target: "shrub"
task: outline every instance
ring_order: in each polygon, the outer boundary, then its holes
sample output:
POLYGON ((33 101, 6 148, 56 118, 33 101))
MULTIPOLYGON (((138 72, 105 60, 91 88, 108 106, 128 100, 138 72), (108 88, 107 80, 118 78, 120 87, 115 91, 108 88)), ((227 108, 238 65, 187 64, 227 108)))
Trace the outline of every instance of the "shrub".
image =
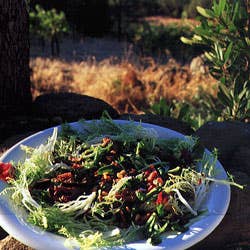
POLYGON ((217 106, 216 102, 212 96, 202 91, 195 96, 192 102, 188 101, 181 101, 175 100, 169 101, 163 98, 161 98, 158 102, 152 103, 147 111, 146 109, 146 113, 150 113, 160 115, 164 117, 171 117, 183 121, 187 123, 195 130, 202 126, 205 123, 212 120, 217 120, 218 115, 217 112, 217 106), (202 94, 202 99, 201 97, 202 94))
POLYGON ((166 52, 166 50, 175 58, 182 61, 186 61, 190 59, 196 55, 200 54, 202 50, 202 46, 190 47, 180 41, 181 36, 191 37, 193 35, 193 31, 190 25, 181 25, 173 23, 166 25, 159 25, 151 24, 147 22, 142 23, 134 26, 130 32, 130 37, 142 53, 147 55, 148 54, 158 55, 160 54, 164 55, 166 52))
POLYGON ((35 35, 40 37, 45 40, 49 40, 51 44, 51 50, 52 56, 58 56, 60 52, 59 43, 60 38, 62 34, 66 33, 70 30, 69 29, 65 16, 63 12, 58 12, 54 9, 49 10, 45 10, 41 7, 38 5, 35 6, 35 11, 31 11, 29 14, 30 18, 30 32, 35 35))
POLYGON ((227 0, 214 1, 211 9, 207 9, 200 7, 196 7, 201 16, 201 24, 194 29, 195 34, 191 40, 189 39, 182 38, 182 41, 191 44, 203 44, 208 48, 205 54, 209 63, 211 74, 219 81, 218 98, 222 105, 220 116, 225 119, 244 120, 250 116, 250 81, 249 74, 250 52, 250 14, 248 13, 247 6, 248 1, 238 0, 233 1, 227 0))

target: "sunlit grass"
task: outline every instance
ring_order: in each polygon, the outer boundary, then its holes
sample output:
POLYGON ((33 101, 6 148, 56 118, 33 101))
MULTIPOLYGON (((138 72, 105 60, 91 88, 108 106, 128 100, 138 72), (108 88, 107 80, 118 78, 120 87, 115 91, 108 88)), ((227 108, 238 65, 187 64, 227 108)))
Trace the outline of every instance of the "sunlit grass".
POLYGON ((151 58, 147 58, 147 62, 143 61, 140 65, 131 63, 125 60, 118 63, 109 59, 99 62, 92 60, 80 62, 67 62, 56 59, 50 59, 36 58, 30 60, 30 66, 32 70, 32 74, 31 78, 32 84, 32 93, 34 98, 42 93, 57 92, 74 92, 99 98, 109 103, 121 113, 127 112, 140 113, 151 104, 162 97, 168 100, 187 100, 192 101, 193 97, 198 95, 200 89, 210 93, 215 94, 214 86, 216 81, 208 74, 196 73, 192 75, 189 66, 182 66, 171 59, 166 65, 159 64, 151 58))

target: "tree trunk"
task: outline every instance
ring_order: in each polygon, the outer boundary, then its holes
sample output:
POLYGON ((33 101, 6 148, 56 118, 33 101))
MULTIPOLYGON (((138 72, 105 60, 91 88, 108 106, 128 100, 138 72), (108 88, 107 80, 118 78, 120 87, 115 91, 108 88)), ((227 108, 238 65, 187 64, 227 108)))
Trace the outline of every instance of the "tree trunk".
POLYGON ((59 41, 57 35, 53 35, 51 38, 51 53, 52 57, 59 57, 60 52, 59 41))
POLYGON ((27 6, 25 0, 0 0, 0 111, 2 117, 2 112, 8 113, 24 111, 30 106, 32 100, 31 95, 30 87, 29 54, 29 26, 27 6))
POLYGON ((60 49, 59 40, 56 34, 55 36, 55 42, 56 52, 56 56, 59 57, 60 53, 60 49))

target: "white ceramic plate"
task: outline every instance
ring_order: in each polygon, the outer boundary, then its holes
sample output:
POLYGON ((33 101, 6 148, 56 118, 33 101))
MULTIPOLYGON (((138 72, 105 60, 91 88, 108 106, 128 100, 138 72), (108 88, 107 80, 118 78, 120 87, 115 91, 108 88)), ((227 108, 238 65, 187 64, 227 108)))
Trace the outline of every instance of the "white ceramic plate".
MULTIPOLYGON (((113 247, 112 250, 118 249, 135 250, 160 250, 167 249, 172 250, 187 249, 203 239, 213 231, 222 220, 228 208, 230 197, 230 189, 229 185, 225 185, 212 183, 210 189, 208 196, 205 202, 208 212, 192 224, 187 232, 180 234, 167 234, 160 245, 156 246, 152 246, 145 241, 140 241, 126 245, 126 246, 113 247)), ((25 213, 16 209, 12 200, 6 200, 0 197, 0 226, 16 239, 25 244, 35 249, 45 250, 60 250, 67 249, 64 244, 65 242, 65 238, 51 233, 42 231, 41 229, 28 224, 25 220, 25 213)), ((24 159, 24 153, 21 151, 20 146, 22 144, 34 147, 46 142, 47 138, 52 135, 53 128, 50 128, 35 134, 21 141, 11 148, 1 157, 0 161, 5 162, 14 161, 16 162, 24 159)), ((153 128, 161 138, 170 138, 174 137, 183 138, 183 135, 179 133, 169 129, 154 125, 145 123, 141 123, 143 127, 149 128, 153 128)), ((216 167, 218 171, 216 178, 221 179, 226 179, 226 173, 221 164, 217 162, 216 167)), ((69 124, 74 128, 81 129, 81 125, 78 122, 69 124)), ((0 191, 2 191, 6 186, 5 182, 0 181, 0 191)), ((127 123, 129 121, 118 120, 114 122, 121 124, 127 123)))

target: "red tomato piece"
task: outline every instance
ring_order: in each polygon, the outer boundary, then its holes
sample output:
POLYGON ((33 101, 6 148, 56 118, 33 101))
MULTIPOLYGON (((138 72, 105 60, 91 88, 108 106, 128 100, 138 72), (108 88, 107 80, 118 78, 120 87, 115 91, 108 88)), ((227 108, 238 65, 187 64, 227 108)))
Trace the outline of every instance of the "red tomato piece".
POLYGON ((10 179, 12 179, 14 176, 14 168, 12 164, 10 163, 6 163, 0 162, 0 180, 7 181, 10 179))

